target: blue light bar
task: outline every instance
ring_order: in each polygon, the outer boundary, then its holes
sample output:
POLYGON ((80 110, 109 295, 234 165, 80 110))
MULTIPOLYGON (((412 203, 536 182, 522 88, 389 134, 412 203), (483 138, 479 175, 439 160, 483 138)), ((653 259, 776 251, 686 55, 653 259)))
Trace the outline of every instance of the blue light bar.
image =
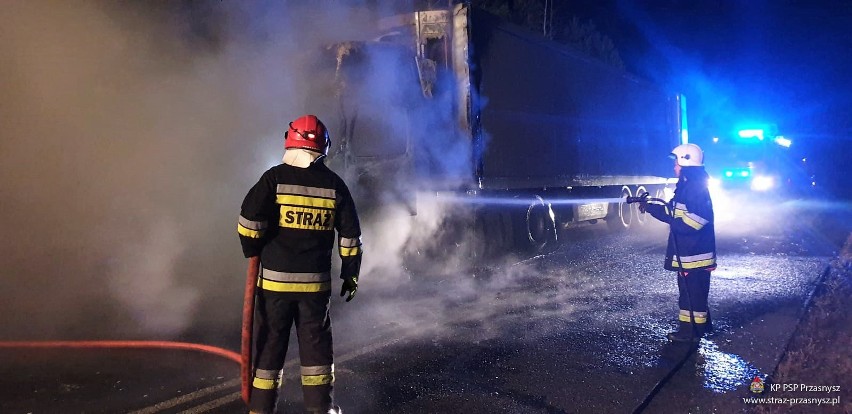
POLYGON ((748 139, 752 138, 756 138, 760 140, 764 140, 764 131, 761 129, 746 129, 738 131, 739 138, 743 138, 748 139))
POLYGON ((779 136, 775 138, 774 142, 780 146, 787 148, 789 148, 792 144, 792 140, 789 139, 782 136, 779 136))
POLYGON ((752 175, 752 171, 748 168, 735 168, 733 169, 729 169, 723 170, 723 179, 749 179, 752 175))

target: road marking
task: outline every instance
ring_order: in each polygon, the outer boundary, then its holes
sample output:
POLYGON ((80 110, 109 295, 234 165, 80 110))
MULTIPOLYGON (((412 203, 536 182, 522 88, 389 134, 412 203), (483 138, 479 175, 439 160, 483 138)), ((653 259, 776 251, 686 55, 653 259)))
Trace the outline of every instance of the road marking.
POLYGON ((241 382, 242 381, 238 378, 213 386, 196 391, 185 395, 161 402, 149 407, 129 413, 130 414, 151 414, 159 412, 196 399, 204 397, 227 388, 240 386, 241 382))
POLYGON ((180 412, 179 414, 195 414, 204 413, 214 409, 233 402, 242 399, 241 391, 239 391, 220 398, 216 399, 180 412))
MULTIPOLYGON (((423 335, 422 327, 414 327, 399 331, 400 335, 359 348, 352 352, 333 358, 336 365, 396 343, 418 336, 418 332, 423 335)), ((187 395, 163 402, 143 410, 137 411, 129 414, 152 414, 208 395, 227 387, 241 385, 240 379, 236 379, 216 386, 201 390, 187 395), (192 395, 192 398, 185 398, 192 395), (216 388, 212 391, 206 391, 216 388)), ((236 392, 189 408, 179 414, 200 414, 233 402, 240 400, 242 396, 240 392, 236 392)), ((283 368, 285 372, 297 366, 299 362, 297 358, 286 362, 283 368)), ((548 255, 538 255, 524 261, 526 262, 542 258, 548 255)), ((285 379, 297 378, 298 374, 285 375, 285 379)), ((461 319, 464 320, 472 320, 476 318, 461 319)))
MULTIPOLYGON (((240 380, 237 379, 184 396, 160 403, 142 411, 137 411, 129 414, 152 414, 168 408, 193 400, 200 398, 227 387, 240 385, 240 380), (213 388, 216 388, 216 391, 202 392, 213 388), (194 394, 198 394, 189 399, 184 398, 194 394)), ((204 413, 227 404, 240 400, 242 395, 239 391, 226 396, 197 405, 180 412, 180 414, 197 414, 204 413)), ((409 335, 402 335, 379 343, 375 343, 344 355, 335 359, 335 364, 341 363, 401 341, 409 337, 409 335)), ((284 366, 285 372, 290 368, 295 368, 298 364, 298 359, 287 361, 284 366)), ((296 377, 296 374, 285 376, 292 379, 296 377)), ((412 329, 407 334, 416 330, 412 329)))

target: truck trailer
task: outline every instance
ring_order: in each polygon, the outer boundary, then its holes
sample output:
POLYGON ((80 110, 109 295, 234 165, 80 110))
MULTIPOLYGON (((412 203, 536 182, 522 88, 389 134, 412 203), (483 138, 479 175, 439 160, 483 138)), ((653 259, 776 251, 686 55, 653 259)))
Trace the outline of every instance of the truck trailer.
POLYGON ((442 228, 457 235, 474 235, 483 241, 472 254, 481 255, 518 247, 534 251, 550 250, 557 244, 560 232, 573 226, 604 220, 615 231, 645 224, 645 216, 624 202, 625 197, 647 192, 660 197, 673 172, 666 155, 682 141, 684 112, 682 97, 534 33, 462 2, 443 9, 422 10, 378 19, 374 36, 336 44, 328 49, 328 65, 316 69, 325 104, 323 113, 333 114, 330 126, 337 129, 328 163, 351 181, 360 210, 391 204, 403 205, 416 220, 427 203, 439 202, 450 206, 442 228))

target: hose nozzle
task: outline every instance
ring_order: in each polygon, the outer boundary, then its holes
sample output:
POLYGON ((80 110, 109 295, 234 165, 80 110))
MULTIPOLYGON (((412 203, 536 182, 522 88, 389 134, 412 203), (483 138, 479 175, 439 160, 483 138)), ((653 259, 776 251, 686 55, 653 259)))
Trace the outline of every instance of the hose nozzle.
POLYGON ((626 202, 627 204, 638 203, 642 203, 646 202, 648 197, 649 197, 649 193, 644 191, 641 195, 633 196, 626 197, 626 202))

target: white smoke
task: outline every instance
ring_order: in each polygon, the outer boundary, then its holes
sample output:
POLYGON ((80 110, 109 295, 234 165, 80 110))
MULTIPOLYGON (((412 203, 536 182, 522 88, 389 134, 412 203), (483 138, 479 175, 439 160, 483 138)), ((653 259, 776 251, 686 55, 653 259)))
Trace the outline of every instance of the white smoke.
MULTIPOLYGON (((235 230, 241 200, 263 171, 280 162, 286 123, 304 113, 323 115, 334 109, 318 104, 317 95, 334 91, 315 88, 311 81, 320 75, 317 65, 332 43, 373 38, 375 17, 405 8, 397 3, 394 10, 372 10, 357 2, 318 8, 308 2, 168 2, 164 3, 16 2, 4 4, 6 13, 0 15, 0 99, 3 136, 0 146, 0 217, 6 236, 0 249, 2 321, 6 334, 59 340, 69 336, 178 336, 192 328, 238 326, 245 268, 235 230)), ((505 272, 485 282, 458 271, 468 266, 466 239, 448 247, 442 261, 426 263, 438 289, 419 299, 373 309, 375 318, 413 327, 425 319, 437 326, 458 316, 441 309, 442 300, 466 299, 471 318, 490 315, 552 297, 501 294, 522 288, 526 266, 505 267, 514 257, 503 257, 505 272)), ((420 197, 415 221, 401 203, 364 214, 365 257, 361 281, 365 291, 384 292, 408 280, 412 270, 402 255, 446 231, 445 206, 420 197)), ((438 170, 464 169, 470 154, 455 137, 445 95, 431 104, 437 111, 422 111, 407 120, 401 107, 387 113, 400 123, 387 134, 395 134, 413 124, 412 138, 421 140, 438 170)), ((360 96, 366 103, 383 101, 400 86, 391 81, 398 68, 380 64, 373 67, 360 96)), ((562 284, 549 293, 566 299, 585 288, 562 284)), ((421 183, 386 178, 391 187, 418 189, 421 183)), ((332 141, 339 126, 331 123, 332 141)))
MULTIPOLYGON (((238 323, 244 267, 234 224, 242 197, 264 170, 281 161, 282 135, 289 121, 302 114, 330 109, 315 105, 317 91, 309 81, 317 76, 316 63, 335 42, 370 39, 377 16, 406 8, 396 3, 393 10, 368 9, 363 1, 321 6, 288 2, 169 2, 165 3, 41 2, 6 2, 0 21, 0 79, 0 121, 5 126, 0 147, 2 223, 6 233, 0 267, 3 272, 3 327, 17 335, 55 339, 72 336, 176 336, 196 325, 238 323)), ((411 234, 424 239, 438 226, 439 211, 430 225, 414 227, 409 216, 392 208, 363 223, 367 245, 364 267, 365 283, 396 282, 407 274, 399 254, 411 234)), ((399 86, 381 80, 396 70, 382 67, 372 74, 375 93, 362 99, 380 99, 399 86)), ((454 168, 466 156, 451 148, 436 146, 435 159, 444 163, 441 168, 454 168)), ((451 115, 425 112, 412 122, 419 127, 444 124, 451 115)), ((432 138, 449 142, 453 137, 444 135, 432 138)))

